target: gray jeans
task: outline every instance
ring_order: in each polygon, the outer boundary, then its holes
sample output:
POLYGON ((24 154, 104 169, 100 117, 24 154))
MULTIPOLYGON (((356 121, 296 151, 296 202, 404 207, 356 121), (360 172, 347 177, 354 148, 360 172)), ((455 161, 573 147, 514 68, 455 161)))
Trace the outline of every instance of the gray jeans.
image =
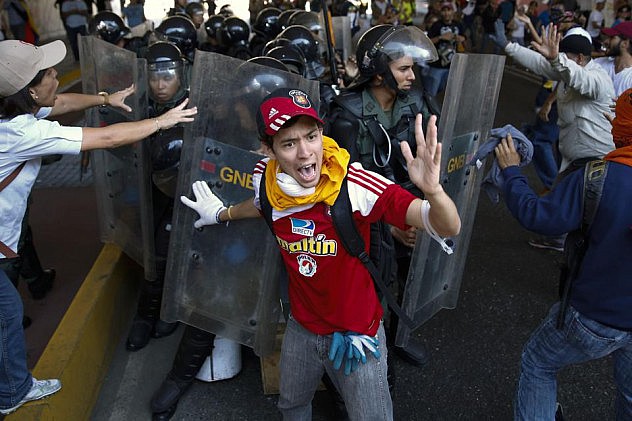
POLYGON ((322 336, 310 333, 290 316, 284 337, 280 363, 280 395, 278 405, 284 420, 312 420, 312 409, 311 402, 325 370, 327 372, 343 398, 351 420, 393 420, 392 402, 387 381, 387 357, 386 340, 382 323, 378 330, 379 348, 381 355, 379 360, 368 354, 366 364, 360 364, 356 371, 346 376, 343 369, 335 370, 328 356, 332 335, 322 336))

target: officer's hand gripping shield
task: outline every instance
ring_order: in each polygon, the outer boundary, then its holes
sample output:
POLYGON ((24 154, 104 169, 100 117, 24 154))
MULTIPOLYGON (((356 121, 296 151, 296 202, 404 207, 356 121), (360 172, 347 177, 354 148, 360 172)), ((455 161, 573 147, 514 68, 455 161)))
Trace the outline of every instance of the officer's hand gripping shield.
MULTIPOLYGON (((471 55, 457 54, 451 64, 438 130, 438 138, 442 143, 442 170, 441 177, 443 188, 455 203, 462 222, 460 235, 450 240, 454 252, 450 255, 446 254, 439 244, 423 233, 419 233, 413 252, 402 302, 403 309, 419 327, 431 318, 442 308, 452 309, 456 307, 479 196, 481 173, 466 164, 474 154, 481 142, 486 140, 493 125, 504 66, 504 56, 494 55, 471 55)), ((405 346, 408 342, 411 329, 400 321, 395 341, 397 346, 405 346)))
MULTIPOLYGON (((143 141, 107 150, 96 150, 91 153, 98 207, 98 213, 101 241, 118 245, 130 257, 145 268, 145 279, 156 279, 151 184, 150 159, 148 141, 143 141)), ((117 123, 138 121, 146 118, 148 108, 147 95, 147 76, 145 59, 137 59, 136 54, 91 36, 86 36, 79 39, 83 90, 85 94, 95 95, 99 92, 113 93, 135 84, 135 92, 124 101, 133 109, 130 113, 114 107, 94 107, 86 111, 86 124, 91 127, 102 127, 117 123)))
MULTIPOLYGON (((272 352, 280 313, 279 296, 279 280, 282 268, 278 247, 263 218, 237 221, 195 229, 193 224, 198 214, 178 201, 175 206, 162 305, 161 318, 167 321, 178 320, 251 347, 260 357, 272 352)), ((269 93, 279 87, 294 87, 304 90, 313 98, 318 98, 318 83, 289 73, 213 53, 197 51, 193 68, 190 97, 191 105, 199 107, 194 123, 186 126, 180 164, 177 197, 184 195, 193 198, 191 186, 194 181, 203 180, 209 184, 213 192, 228 206, 254 197, 251 175, 255 165, 263 156, 258 153, 260 147, 255 116, 262 99, 269 93)))

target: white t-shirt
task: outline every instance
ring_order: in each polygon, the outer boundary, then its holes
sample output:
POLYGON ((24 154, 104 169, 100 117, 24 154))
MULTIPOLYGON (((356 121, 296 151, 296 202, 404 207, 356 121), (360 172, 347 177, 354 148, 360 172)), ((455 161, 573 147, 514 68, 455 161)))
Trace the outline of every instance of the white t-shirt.
POLYGON ((525 23, 515 17, 513 19, 513 24, 515 25, 515 29, 511 32, 511 37, 514 39, 523 39, 525 35, 525 23))
POLYGON ((632 88, 632 67, 628 67, 617 73, 615 73, 615 61, 614 57, 601 57, 594 60, 604 68, 612 80, 614 87, 616 96, 613 100, 613 103, 619 95, 626 90, 632 88))
POLYGON ((586 25, 586 29, 592 38, 596 38, 599 36, 604 19, 603 13, 595 9, 591 11, 588 21, 586 25), (593 28, 592 22, 595 22, 599 28, 593 28))
MULTIPOLYGON (((9 176, 22 162, 26 163, 20 173, 5 189, 0 192, 0 240, 16 253, 21 227, 22 219, 25 213, 28 197, 39 172, 42 156, 53 154, 77 154, 81 151, 82 137, 82 127, 64 127, 57 122, 42 120, 51 113, 51 108, 41 108, 37 115, 27 114, 16 117, 10 120, 0 119, 0 181, 9 176)), ((6 257, 0 252, 0 258, 6 257)))

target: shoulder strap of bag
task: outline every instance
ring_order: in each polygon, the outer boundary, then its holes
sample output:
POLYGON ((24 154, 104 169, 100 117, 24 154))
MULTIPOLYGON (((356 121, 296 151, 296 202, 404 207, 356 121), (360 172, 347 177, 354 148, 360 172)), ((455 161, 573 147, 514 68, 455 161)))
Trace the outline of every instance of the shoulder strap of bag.
MULTIPOLYGON (((24 167, 27 162, 22 162, 19 166, 14 169, 11 173, 0 182, 0 191, 4 190, 19 174, 24 167)), ((0 240, 0 252, 7 258, 14 258, 19 256, 14 252, 4 243, 0 240)))
POLYGON ((560 310, 558 316, 556 327, 560 330, 563 326, 565 314, 569 304, 571 287, 573 282, 577 275, 588 247, 588 233, 594 221, 602 196, 604 184, 609 166, 607 161, 603 160, 595 160, 588 162, 585 166, 582 201, 582 223, 580 228, 576 231, 568 234, 564 249, 565 259, 562 271, 560 290, 560 310))
POLYGON ((374 281, 386 299, 389 306, 406 325, 412 330, 416 327, 414 322, 402 309, 382 278, 378 269, 370 258, 365 249, 364 241, 361 236, 353 219, 353 214, 348 192, 347 181, 346 176, 343 181, 339 195, 331 208, 331 214, 333 221, 334 227, 345 250, 351 255, 358 258, 362 262, 369 272, 374 281))

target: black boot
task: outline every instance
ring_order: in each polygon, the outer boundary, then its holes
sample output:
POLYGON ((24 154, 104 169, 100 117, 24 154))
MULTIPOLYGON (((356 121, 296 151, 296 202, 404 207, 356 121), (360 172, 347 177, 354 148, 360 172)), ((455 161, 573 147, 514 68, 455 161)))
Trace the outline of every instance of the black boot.
POLYGON ((148 343, 154 330, 154 325, 159 318, 162 293, 162 282, 144 280, 142 286, 137 312, 132 323, 132 326, 128 335, 127 344, 127 350, 132 351, 137 351, 145 347, 148 343))
POLYGON ((214 341, 215 335, 191 326, 187 325, 176 354, 172 368, 167 377, 158 390, 153 395, 151 401, 151 409, 154 414, 169 412, 170 408, 174 407, 182 396, 190 386, 199 370, 202 366, 207 356, 211 355, 211 348, 214 341))
POLYGON ((177 401, 176 404, 175 404, 168 408, 168 410, 163 412, 157 413, 152 413, 152 421, 166 421, 171 419, 175 413, 177 409, 177 401))
POLYGON ((150 339, 154 324, 152 320, 145 319, 138 315, 135 315, 126 343, 126 349, 133 352, 137 351, 145 347, 148 343, 150 339))
POLYGON ((41 275, 34 281, 27 284, 29 292, 34 300, 39 300, 43 299, 52 288, 56 275, 55 269, 50 268, 43 270, 41 275))
POLYGON ((176 330, 178 326, 178 322, 166 322, 162 320, 157 320, 154 327, 152 334, 153 338, 159 338, 166 337, 172 334, 176 330))

